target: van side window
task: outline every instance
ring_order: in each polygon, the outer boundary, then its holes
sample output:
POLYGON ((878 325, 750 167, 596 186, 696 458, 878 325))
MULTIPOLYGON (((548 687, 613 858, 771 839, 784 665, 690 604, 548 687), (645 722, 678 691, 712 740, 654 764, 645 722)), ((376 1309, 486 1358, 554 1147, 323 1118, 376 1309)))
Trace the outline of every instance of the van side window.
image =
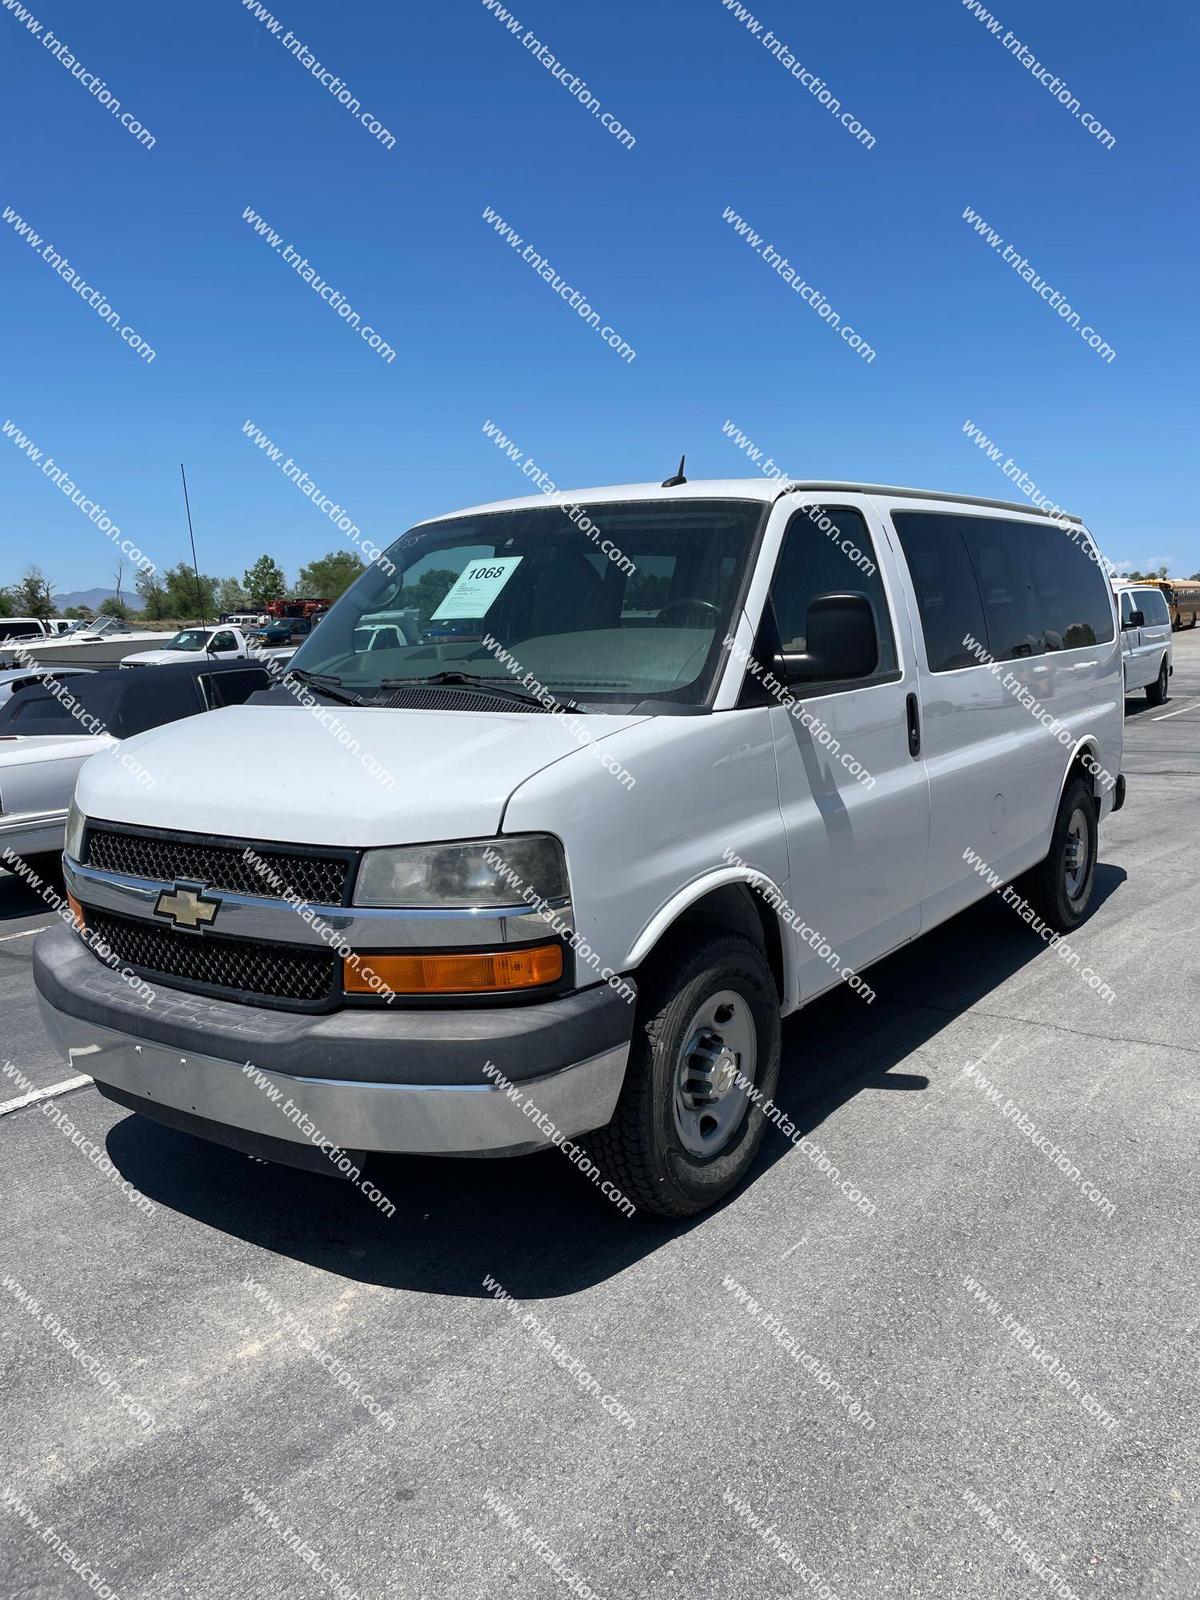
POLYGON ((983 658, 965 640, 984 644, 995 660, 1011 660, 1110 641, 1114 637, 1107 581, 1084 547, 1051 521, 1036 523, 969 515, 896 511, 892 515, 916 590, 931 672, 978 664, 983 658))
POLYGON ((1131 591, 1122 589, 1119 593, 1120 603, 1120 619, 1123 627, 1128 626, 1132 612, 1135 609, 1131 591))
POLYGON ((1165 599, 1161 590, 1135 590, 1137 608, 1142 610, 1148 624, 1161 624, 1169 622, 1170 618, 1165 599))
POLYGON ((1114 636, 1108 581, 1085 547, 1053 523, 1002 524, 1005 528, 1023 529, 1029 552, 1046 650, 1071 649, 1111 640, 1114 636))
POLYGON ((996 660, 1020 659, 1045 653, 1048 648, 1062 648, 1061 644, 1048 646, 1043 628, 1039 598, 1033 582, 1034 532, 1028 524, 964 516, 960 525, 980 590, 991 653, 996 660))
POLYGON ((971 649, 971 640, 987 651, 990 647, 979 589, 957 518, 940 513, 892 512, 892 520, 897 531, 913 583, 931 672, 943 672, 979 664, 985 658, 971 649))
POLYGON ((898 665, 895 642, 887 601, 870 534, 861 513, 851 508, 807 508, 794 514, 788 524, 770 595, 782 649, 789 654, 805 652, 808 606, 816 596, 831 593, 859 593, 866 596, 874 611, 879 649, 877 668, 870 678, 846 680, 864 684, 897 675, 898 665))

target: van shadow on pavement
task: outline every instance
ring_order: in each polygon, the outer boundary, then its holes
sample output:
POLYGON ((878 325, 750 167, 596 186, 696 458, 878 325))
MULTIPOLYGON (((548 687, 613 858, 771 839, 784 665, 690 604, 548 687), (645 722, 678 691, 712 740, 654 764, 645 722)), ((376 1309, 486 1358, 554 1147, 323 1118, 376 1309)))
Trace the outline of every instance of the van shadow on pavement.
MULTIPOLYGON (((130 1114, 109 1130, 107 1152, 124 1177, 157 1203, 259 1247, 362 1283, 456 1296, 487 1297, 482 1279, 488 1273, 518 1300, 566 1296, 614 1276, 673 1237, 704 1223, 704 1216, 680 1223, 624 1217, 560 1152, 509 1160, 374 1158, 367 1175, 397 1208, 390 1219, 347 1182, 258 1161, 130 1114)), ((929 1086, 925 1076, 893 1069, 1035 958, 1055 959, 1013 912, 991 897, 869 970, 877 998, 869 1005, 842 986, 785 1023, 779 1107, 801 1133, 810 1134, 838 1107, 865 1089, 919 1093, 929 1086)), ((751 1185, 778 1160, 807 1161, 782 1132, 770 1127, 750 1178, 751 1185)), ((1097 870, 1094 910, 1125 880, 1124 870, 1102 864, 1097 870)))

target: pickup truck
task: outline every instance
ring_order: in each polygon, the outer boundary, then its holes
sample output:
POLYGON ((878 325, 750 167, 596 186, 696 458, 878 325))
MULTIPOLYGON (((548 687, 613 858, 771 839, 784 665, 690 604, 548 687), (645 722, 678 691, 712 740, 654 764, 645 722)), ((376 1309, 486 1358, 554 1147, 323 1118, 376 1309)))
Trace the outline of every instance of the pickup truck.
POLYGON ((37 640, 59 636, 65 629, 58 626, 57 622, 52 622, 45 619, 30 617, 0 617, 0 647, 10 643, 18 644, 28 640, 37 640))
POLYGON ((286 617, 270 619, 256 629, 252 630, 252 635, 259 644, 266 646, 285 646, 289 644, 299 644, 305 641, 321 619, 322 614, 311 617, 286 617))
POLYGON ((245 659, 250 655, 248 639, 239 627, 232 626, 216 627, 194 626, 183 629, 160 649, 134 651, 122 659, 121 666, 125 668, 176 664, 182 661, 212 659, 223 661, 245 659))

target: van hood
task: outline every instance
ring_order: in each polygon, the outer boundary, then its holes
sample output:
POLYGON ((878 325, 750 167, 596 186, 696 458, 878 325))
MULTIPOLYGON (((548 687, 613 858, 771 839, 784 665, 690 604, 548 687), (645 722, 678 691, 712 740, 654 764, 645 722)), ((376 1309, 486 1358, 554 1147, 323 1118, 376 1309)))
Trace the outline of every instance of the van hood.
MULTIPOLYGON (((121 746, 153 780, 133 774, 118 755, 102 754, 85 766, 75 794, 80 809, 87 817, 167 829, 258 840, 345 847, 366 847, 496 835, 510 794, 532 775, 561 760, 595 761, 556 715, 289 705, 273 703, 233 707, 201 714, 125 740, 121 746)), ((646 720, 643 716, 595 714, 583 719, 594 742, 646 720)))

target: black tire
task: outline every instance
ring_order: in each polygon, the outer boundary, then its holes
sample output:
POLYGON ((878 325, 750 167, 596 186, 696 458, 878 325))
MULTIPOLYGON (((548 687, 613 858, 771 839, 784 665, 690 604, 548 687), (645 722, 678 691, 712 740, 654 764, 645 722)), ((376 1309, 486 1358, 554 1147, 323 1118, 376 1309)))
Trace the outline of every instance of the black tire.
POLYGON ((775 1094, 780 1068, 780 1002, 769 966, 758 946, 739 934, 699 935, 699 943, 677 941, 642 973, 632 1047, 622 1092, 612 1122, 588 1136, 586 1145, 608 1180, 621 1188, 642 1213, 675 1218, 691 1216, 715 1204, 741 1182, 754 1159, 766 1125, 761 1105, 775 1094), (708 1157, 686 1149, 677 1121, 676 1098, 691 1026, 706 1002, 728 990, 743 1001, 753 1025, 756 1061, 752 1076, 759 1103, 749 1102, 725 1144, 708 1157))
POLYGON ((1087 916, 1093 892, 1098 845, 1098 817, 1096 801, 1090 783, 1078 775, 1068 781, 1055 822, 1050 849, 1045 859, 1022 878, 1019 887, 1044 921, 1059 933, 1067 933, 1078 927, 1087 916), (1081 818, 1084 828, 1086 853, 1079 865, 1083 868, 1081 876, 1073 876, 1079 870, 1070 865, 1076 853, 1071 846, 1072 827, 1081 818))
POLYGON ((1164 655, 1158 676, 1153 683, 1145 687, 1145 695, 1148 703, 1152 706, 1164 704, 1168 697, 1168 684, 1169 676, 1167 659, 1164 655))

